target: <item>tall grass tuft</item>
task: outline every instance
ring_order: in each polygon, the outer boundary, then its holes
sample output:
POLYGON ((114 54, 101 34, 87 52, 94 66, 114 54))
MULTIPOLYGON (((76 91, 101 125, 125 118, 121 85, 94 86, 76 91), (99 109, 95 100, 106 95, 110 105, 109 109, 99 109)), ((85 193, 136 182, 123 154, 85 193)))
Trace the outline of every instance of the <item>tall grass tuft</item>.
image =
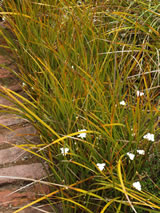
MULTIPOLYGON (((16 211, 18 212, 30 205, 46 200, 54 209, 60 201, 64 212, 110 212, 160 212, 160 202, 159 195, 160 183, 158 179, 160 167, 158 171, 160 151, 159 135, 160 131, 159 124, 159 98, 160 78, 159 71, 160 61, 159 54, 160 44, 159 27, 160 19, 159 15, 160 7, 158 0, 148 1, 117 1, 87 1, 49 0, 19 1, 7 0, 1 13, 5 18, 7 30, 1 28, 1 34, 5 39, 13 55, 19 71, 17 74, 21 81, 24 91, 29 95, 27 99, 6 88, 0 90, 18 107, 13 107, 12 111, 19 114, 29 120, 35 127, 39 134, 41 142, 37 144, 27 144, 29 151, 46 161, 50 168, 50 174, 48 178, 51 186, 51 193, 16 211)), ((26 144, 20 147, 25 150, 26 144)))

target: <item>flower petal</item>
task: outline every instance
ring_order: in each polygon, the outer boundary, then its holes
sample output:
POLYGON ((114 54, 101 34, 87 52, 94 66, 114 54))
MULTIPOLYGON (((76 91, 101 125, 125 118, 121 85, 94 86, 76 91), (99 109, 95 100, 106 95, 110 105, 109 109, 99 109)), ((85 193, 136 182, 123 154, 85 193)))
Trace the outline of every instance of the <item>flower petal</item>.
POLYGON ((120 103, 120 105, 126 106, 126 104, 124 100, 123 99, 120 103))
POLYGON ((135 155, 129 152, 127 154, 131 161, 132 160, 133 160, 135 156, 135 155))
POLYGON ((68 153, 69 149, 70 148, 66 148, 62 147, 64 148, 60 148, 62 154, 65 155, 68 153))
POLYGON ((137 97, 144 96, 144 93, 139 91, 137 91, 137 97))
POLYGON ((155 138, 154 140, 154 134, 148 133, 147 134, 143 136, 143 138, 148 140, 154 142, 155 138))
POLYGON ((137 150, 137 153, 141 155, 145 155, 145 151, 143 150, 137 150))
MULTIPOLYGON (((81 133, 76 137, 79 137, 83 139, 84 138, 86 138, 86 133, 81 133)), ((78 130, 78 132, 87 131, 86 129, 81 129, 83 130, 78 130)))
POLYGON ((100 171, 102 171, 104 168, 106 164, 104 163, 98 163, 96 164, 100 171))
POLYGON ((140 191, 141 191, 141 185, 139 181, 133 183, 133 187, 140 191))

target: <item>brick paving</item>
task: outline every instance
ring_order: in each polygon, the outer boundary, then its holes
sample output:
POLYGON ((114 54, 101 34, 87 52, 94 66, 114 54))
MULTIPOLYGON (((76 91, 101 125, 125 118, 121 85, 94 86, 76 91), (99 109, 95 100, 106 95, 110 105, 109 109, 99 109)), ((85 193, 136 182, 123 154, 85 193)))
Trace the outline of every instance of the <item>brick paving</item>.
MULTIPOLYGON (((38 138, 35 128, 29 124, 27 120, 21 118, 16 115, 12 114, 8 114, 4 113, 3 106, 0 106, 0 212, 9 213, 13 212, 17 209, 34 200, 39 197, 49 193, 49 189, 47 185, 43 185, 39 183, 34 183, 37 182, 30 179, 39 180, 46 176, 46 171, 39 160, 29 153, 13 145, 17 145, 26 143, 26 140, 33 141, 37 142, 38 138), (5 128, 9 127, 10 129, 5 128)), ((0 67, 0 86, 6 87, 17 92, 22 93, 22 89, 20 84, 13 74, 7 70, 3 67, 0 67)), ((21 211, 23 213, 55 212, 54 210, 47 206, 39 207, 40 203, 38 206, 33 206, 21 211)), ((9 60, 4 57, 5 56, 0 55, 0 63, 13 69, 14 65, 9 62, 9 60)), ((11 106, 14 104, 9 101, 2 96, 0 96, 0 104, 11 106)))

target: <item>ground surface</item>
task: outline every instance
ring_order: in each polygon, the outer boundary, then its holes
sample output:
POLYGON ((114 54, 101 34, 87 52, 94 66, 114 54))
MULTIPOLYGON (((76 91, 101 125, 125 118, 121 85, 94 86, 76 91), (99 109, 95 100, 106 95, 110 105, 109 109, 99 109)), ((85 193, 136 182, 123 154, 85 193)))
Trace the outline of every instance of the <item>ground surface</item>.
MULTIPOLYGON (((8 213, 13 212, 26 204, 47 193, 49 193, 49 189, 47 186, 41 185, 37 183, 36 184, 26 179, 33 179, 37 180, 41 179, 47 175, 44 168, 39 160, 34 157, 27 152, 13 145, 26 143, 26 139, 33 141, 37 141, 38 139, 35 128, 29 124, 26 120, 12 114, 8 114, 4 112, 4 108, 0 106, 0 213, 8 213), (7 127, 11 128, 13 131, 6 128, 7 127)), ((0 70, 0 86, 6 87, 11 89, 19 93, 23 94, 21 86, 19 82, 12 73, 2 67, 0 70)), ((53 210, 49 210, 49 207, 44 206, 40 208, 41 203, 37 206, 31 207, 20 212, 24 213, 53 212, 53 210)), ((7 58, 2 55, 2 52, 0 52, 0 63, 12 69, 15 69, 15 65, 7 58)), ((13 104, 1 96, 1 92, 0 94, 0 104, 12 106, 13 104)))

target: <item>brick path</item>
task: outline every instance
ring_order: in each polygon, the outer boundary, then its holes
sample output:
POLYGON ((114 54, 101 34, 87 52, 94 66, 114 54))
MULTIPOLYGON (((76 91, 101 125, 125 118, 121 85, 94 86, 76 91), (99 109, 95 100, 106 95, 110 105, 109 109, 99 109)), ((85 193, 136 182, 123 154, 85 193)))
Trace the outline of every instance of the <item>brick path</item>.
MULTIPOLYGON (((23 150, 10 144, 19 144, 26 143, 25 138, 31 141, 37 140, 36 131, 26 120, 19 117, 15 115, 7 114, 1 111, 4 109, 0 106, 0 171, 0 213, 10 213, 30 202, 43 195, 49 192, 49 188, 46 186, 30 181, 30 179, 38 180, 46 176, 46 173, 41 163, 33 156, 23 150), (4 125, 12 129, 13 131, 3 127, 4 125)), ((13 75, 8 71, 3 68, 0 68, 0 86, 4 86, 22 94, 22 90, 20 85, 13 75)), ((34 206, 34 207, 26 209, 20 212, 25 213, 51 212, 55 212, 54 211, 45 206, 41 208, 38 206, 34 206)), ((9 67, 13 69, 13 65, 0 54, 0 64, 4 64, 9 67)), ((13 104, 1 96, 0 95, 0 104, 11 106, 13 104)))

